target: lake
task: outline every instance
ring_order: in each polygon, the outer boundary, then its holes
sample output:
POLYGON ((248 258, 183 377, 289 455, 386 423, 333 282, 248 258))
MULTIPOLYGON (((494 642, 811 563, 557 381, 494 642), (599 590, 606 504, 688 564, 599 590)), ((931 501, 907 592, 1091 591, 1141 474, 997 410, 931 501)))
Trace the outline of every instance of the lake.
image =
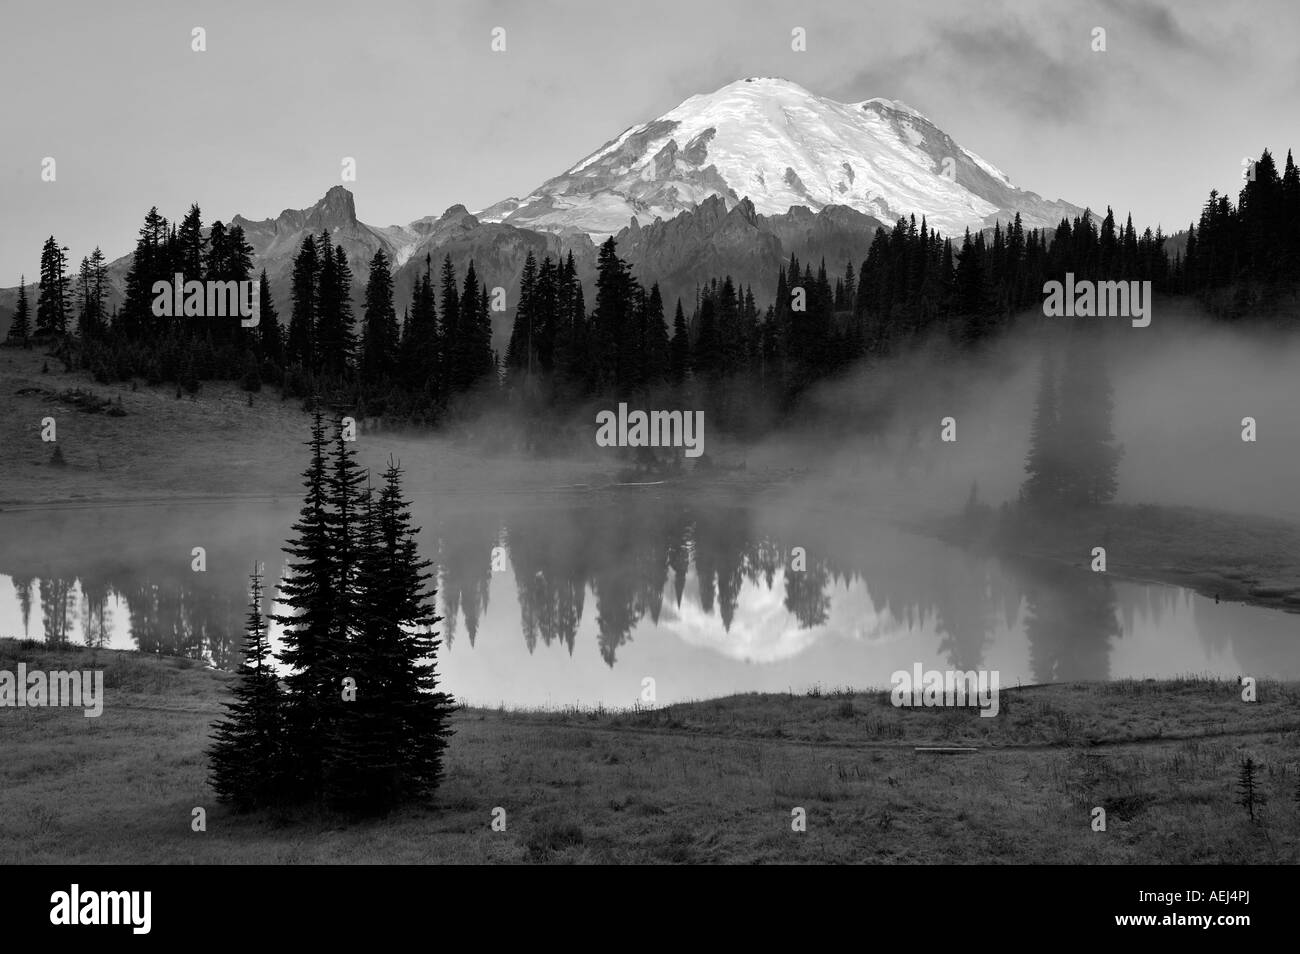
MULTIPOLYGON (((1002 684, 1189 675, 1300 677, 1300 615, 1211 600, 1179 587, 1129 582, 1075 567, 978 555, 898 529, 874 515, 740 506, 693 506, 646 489, 604 495, 414 498, 423 556, 436 561, 444 688, 471 704, 519 706, 632 705, 652 678, 658 704, 744 692, 885 687, 896 669, 997 669, 1002 684), (802 570, 791 569, 793 548, 802 548, 802 570)), ((247 575, 257 560, 266 565, 268 594, 284 569, 281 548, 297 512, 296 500, 16 510, 0 513, 0 636, 46 638, 193 657, 230 669, 236 665, 247 599, 247 575), (203 548, 205 570, 194 570, 196 547, 203 548)))

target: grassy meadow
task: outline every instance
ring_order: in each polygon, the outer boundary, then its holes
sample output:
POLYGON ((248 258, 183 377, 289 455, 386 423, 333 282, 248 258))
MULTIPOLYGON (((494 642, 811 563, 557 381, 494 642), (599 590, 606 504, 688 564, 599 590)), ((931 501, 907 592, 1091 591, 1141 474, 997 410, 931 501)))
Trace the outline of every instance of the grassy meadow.
POLYGON ((79 709, 0 708, 0 863, 1034 863, 1297 863, 1300 855, 1300 685, 1262 682, 1256 704, 1243 703, 1235 682, 1195 679, 1003 689, 999 716, 981 719, 975 710, 894 708, 886 692, 816 691, 809 695, 753 694, 638 711, 521 711, 462 709, 456 714, 443 785, 434 804, 363 822, 306 810, 289 815, 235 815, 216 803, 207 782, 204 749, 231 677, 190 660, 1 640, 0 669, 104 669, 107 696, 103 716, 88 720, 79 709), (1269 800, 1256 824, 1236 802, 1239 766, 1248 755, 1258 766, 1257 782, 1269 800), (915 752, 918 746, 975 746, 974 754, 938 755, 915 752), (1106 808, 1107 831, 1091 830, 1092 807, 1106 808), (191 831, 193 808, 206 810, 206 832, 191 831), (807 810, 807 831, 792 831, 794 807, 807 810), (491 829, 495 807, 506 809, 506 831, 491 829))

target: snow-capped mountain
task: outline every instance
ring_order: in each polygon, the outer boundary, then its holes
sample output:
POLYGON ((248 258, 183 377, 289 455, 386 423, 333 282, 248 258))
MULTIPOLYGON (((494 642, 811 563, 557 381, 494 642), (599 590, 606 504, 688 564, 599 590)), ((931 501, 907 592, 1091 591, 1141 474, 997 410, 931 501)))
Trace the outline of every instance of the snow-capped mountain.
POLYGON ((971 151, 960 146, 923 114, 895 100, 877 99, 843 104, 814 94, 795 83, 779 78, 756 77, 736 81, 714 92, 691 97, 661 117, 630 128, 524 198, 509 198, 478 213, 479 220, 553 232, 578 231, 597 238, 615 234, 635 219, 643 226, 694 208, 711 196, 721 196, 730 208, 747 197, 760 215, 780 215, 799 205, 817 211, 832 205, 845 206, 888 223, 913 213, 949 236, 1007 220, 1019 211, 1026 227, 1055 227, 1062 217, 1080 215, 1083 209, 1062 201, 1051 201, 1013 186, 1005 174, 971 151))

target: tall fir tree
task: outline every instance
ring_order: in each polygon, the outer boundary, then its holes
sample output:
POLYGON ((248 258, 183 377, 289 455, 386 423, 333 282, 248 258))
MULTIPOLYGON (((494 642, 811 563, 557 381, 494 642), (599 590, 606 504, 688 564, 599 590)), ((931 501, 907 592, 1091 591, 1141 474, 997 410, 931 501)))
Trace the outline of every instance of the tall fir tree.
POLYGON ((262 611, 263 587, 260 567, 251 574, 251 590, 241 662, 232 689, 233 701, 225 704, 226 718, 213 724, 213 744, 209 752, 211 782, 219 800, 241 811, 276 805, 284 799, 286 761, 284 747, 283 701, 278 676, 272 664, 267 625, 262 611))
POLYGON ((645 330, 645 339, 643 347, 644 367, 644 383, 651 388, 660 386, 669 378, 670 346, 664 312, 662 295, 657 282, 651 288, 646 304, 644 316, 645 330))
POLYGON ((46 241, 42 251, 40 267, 40 282, 36 310, 35 335, 42 338, 67 334, 69 300, 67 293, 67 248, 59 245, 51 235, 46 241))
POLYGON ((177 232, 177 266, 187 280, 203 280, 207 253, 207 240, 204 234, 200 210, 197 204, 192 204, 182 220, 177 232))
POLYGON ((138 234, 136 245, 125 281, 125 295, 120 312, 120 324, 127 338, 132 339, 148 334, 153 334, 167 327, 173 321, 153 315, 154 285, 157 281, 173 282, 174 276, 171 267, 170 253, 167 246, 169 234, 168 223, 155 207, 151 207, 138 234))
POLYGON ((263 362, 268 362, 277 369, 284 369, 284 348, 281 328, 265 269, 263 269, 259 278, 259 302, 258 351, 263 362))
POLYGON ((443 344, 439 326, 433 285, 431 257, 426 253, 424 274, 416 278, 412 291, 412 298, 402 330, 400 349, 401 374, 403 385, 412 396, 418 406, 426 412, 435 410, 442 390, 443 344))
POLYGON ((450 731, 451 699, 438 689, 436 658, 439 641, 433 628, 439 620, 432 607, 433 592, 425 592, 431 563, 420 559, 407 501, 402 497, 400 468, 390 462, 380 493, 364 495, 363 544, 359 573, 359 627, 353 651, 354 668, 360 675, 356 700, 344 709, 336 771, 333 776, 329 800, 338 807, 365 814, 383 814, 404 799, 423 799, 432 795, 442 777, 442 757, 450 731))
POLYGON ((324 735, 331 742, 324 754, 321 792, 328 801, 338 801, 334 793, 348 786, 350 753, 341 743, 342 726, 353 717, 355 701, 344 693, 349 678, 357 683, 364 679, 363 663, 355 657, 362 626, 360 573, 368 544, 365 532, 367 493, 363 488, 367 476, 356 462, 356 452, 340 417, 335 422, 335 432, 326 483, 328 503, 325 517, 331 557, 331 598, 327 628, 329 645, 334 653, 329 663, 335 683, 335 699, 331 699, 324 735))
POLYGON ((387 382, 396 370, 398 356, 399 332, 393 298, 393 281, 387 257, 383 250, 379 248, 371 260, 364 305, 361 368, 362 380, 370 385, 387 382))
POLYGON ((83 258, 78 275, 78 333, 83 341, 100 335, 105 329, 106 320, 105 305, 107 290, 106 261, 102 252, 97 246, 91 255, 83 258))
POLYGON ((671 342, 669 375, 672 383, 677 387, 683 384, 691 365, 691 351, 689 333, 680 298, 678 298, 673 325, 673 336, 671 342))
POLYGON ((289 363, 296 364, 309 371, 315 367, 316 359, 315 327, 320 269, 320 261, 314 237, 308 234, 304 239, 294 260, 292 276, 292 307, 286 345, 286 358, 289 363))
POLYGON ((15 312, 7 334, 7 340, 26 349, 30 349, 31 343, 30 309, 24 275, 20 277, 20 283, 15 312))
POLYGON ((448 394, 461 391, 464 379, 464 347, 459 292, 456 273, 451 257, 447 253, 441 267, 440 292, 443 368, 443 374, 448 394))
POLYGON ((291 797, 301 801, 323 790, 325 768, 338 718, 347 647, 336 628, 336 587, 335 521, 330 512, 330 472, 325 427, 320 410, 316 411, 308 444, 312 456, 304 475, 305 497, 291 537, 283 551, 289 556, 286 572, 280 583, 280 602, 289 611, 270 618, 283 627, 282 646, 278 659, 289 671, 285 677, 288 693, 285 703, 285 727, 291 797))
POLYGON ((523 378, 533 372, 534 346, 534 321, 536 316, 535 295, 537 280, 537 262, 531 249, 527 252, 520 280, 520 289, 515 311, 515 315, 506 355, 506 370, 510 379, 523 378))

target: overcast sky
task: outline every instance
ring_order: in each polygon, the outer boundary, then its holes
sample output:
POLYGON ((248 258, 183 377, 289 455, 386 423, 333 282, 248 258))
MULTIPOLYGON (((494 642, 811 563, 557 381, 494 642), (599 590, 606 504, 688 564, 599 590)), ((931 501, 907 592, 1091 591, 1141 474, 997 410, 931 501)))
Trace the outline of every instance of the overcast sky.
POLYGON ((36 273, 41 242, 51 233, 70 248, 74 264, 97 243, 112 259, 127 252, 150 204, 172 219, 198 201, 206 222, 239 213, 255 219, 309 206, 340 180, 341 157, 357 158, 357 216, 373 225, 401 224, 461 202, 473 211, 506 196, 523 195, 627 127, 661 115, 689 96, 749 75, 780 75, 823 95, 848 102, 879 96, 904 100, 1024 187, 1051 198, 1132 213, 1139 226, 1185 227, 1212 186, 1237 192, 1242 155, 1300 146, 1300 8, 1296 1, 1136 3, 1131 0, 883 3, 661 0, 639 5, 581 0, 457 3, 396 0, 284 2, 65 2, 5 0, 0 17, 0 287, 36 273), (207 52, 191 52, 191 28, 207 29, 207 52), (506 28, 507 52, 490 51, 490 30, 506 28), (57 159, 57 182, 39 179, 44 156, 57 159), (807 30, 807 52, 791 51, 791 28, 807 30), (1091 51, 1091 31, 1106 28, 1107 52, 1091 51))

